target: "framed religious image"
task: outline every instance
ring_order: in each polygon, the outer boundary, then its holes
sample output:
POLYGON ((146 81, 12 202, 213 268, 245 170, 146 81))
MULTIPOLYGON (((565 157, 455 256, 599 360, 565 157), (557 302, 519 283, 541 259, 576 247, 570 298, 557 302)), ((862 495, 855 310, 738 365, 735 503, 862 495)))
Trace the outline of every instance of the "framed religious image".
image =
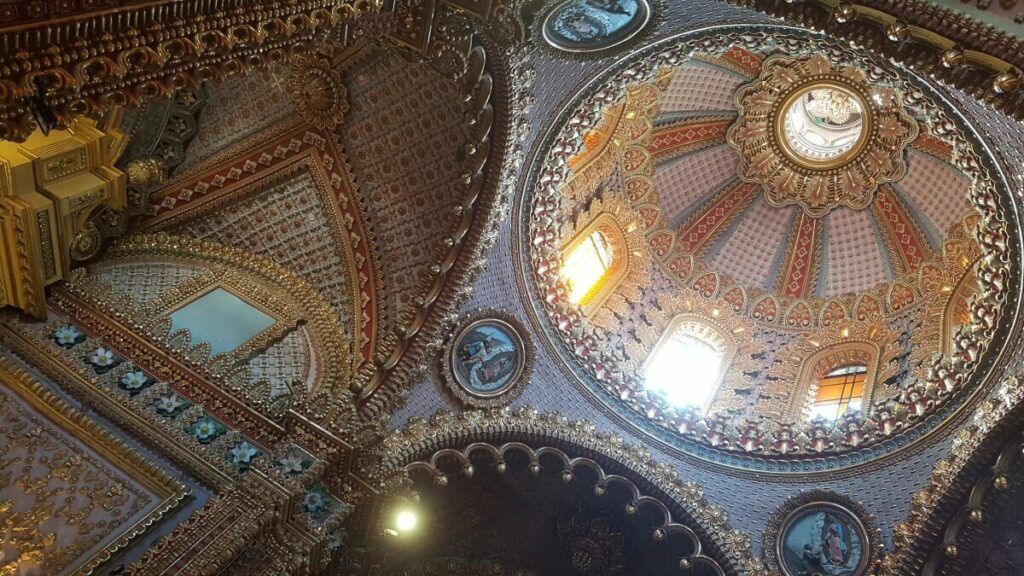
POLYGON ((801 494, 787 501, 776 513, 765 534, 766 563, 780 573, 789 576, 809 576, 818 574, 830 576, 863 576, 878 558, 880 543, 880 534, 859 504, 839 494, 815 491, 801 494))
POLYGON ((555 50, 574 54, 603 53, 637 38, 650 24, 653 13, 652 7, 648 0, 563 0, 547 10, 539 20, 541 36, 546 44, 555 50))
POLYGON ((517 396, 529 377, 533 361, 533 347, 524 336, 525 330, 516 318, 501 311, 485 310, 473 314, 467 318, 446 344, 442 358, 443 364, 441 372, 449 390, 458 400, 471 407, 483 408, 504 405, 517 396))

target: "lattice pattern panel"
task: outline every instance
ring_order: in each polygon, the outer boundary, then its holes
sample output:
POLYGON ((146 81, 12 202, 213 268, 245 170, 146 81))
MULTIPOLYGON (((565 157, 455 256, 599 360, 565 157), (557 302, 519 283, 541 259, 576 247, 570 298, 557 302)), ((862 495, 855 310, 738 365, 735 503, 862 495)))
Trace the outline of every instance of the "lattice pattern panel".
POLYGON ((825 295, 831 296, 854 292, 866 291, 889 280, 890 276, 884 262, 889 256, 883 252, 884 248, 880 243, 876 232, 877 228, 869 212, 865 210, 857 211, 840 207, 829 214, 825 222, 827 242, 826 249, 828 260, 825 295))
POLYGON ((241 201, 229 205, 201 219, 183 224, 174 229, 175 233, 212 240, 267 257, 298 274, 320 290, 322 296, 337 313, 347 331, 351 329, 351 290, 347 283, 342 247, 337 245, 320 195, 317 191, 312 175, 307 171, 300 171, 287 179, 266 188, 241 201))
POLYGON ((735 91, 738 86, 748 80, 736 73, 717 66, 692 63, 675 68, 670 86, 662 95, 661 106, 662 113, 677 111, 735 111, 736 107, 734 96, 735 91))
MULTIPOLYGON (((910 151, 907 174, 898 186, 900 191, 911 199, 913 205, 920 209, 943 236, 968 213, 968 183, 958 175, 954 168, 932 157, 922 153, 910 151)), ((913 217, 920 218, 920 214, 913 217)))
POLYGON ((385 308, 392 323, 411 304, 421 289, 422 277, 440 253, 442 242, 454 222, 453 208, 460 196, 459 177, 463 170, 461 148, 468 139, 468 120, 456 86, 426 64, 409 62, 389 52, 376 55, 352 70, 346 77, 351 109, 341 130, 342 140, 367 209, 367 215, 380 256, 378 261, 384 272, 385 308))
POLYGON ((273 389, 299 382, 305 382, 309 376, 310 368, 310 342, 304 327, 289 333, 283 338, 255 357, 248 363, 252 377, 251 381, 255 383, 261 380, 267 380, 271 382, 273 389))
POLYGON ((111 285, 118 293, 132 296, 133 301, 137 304, 142 304, 160 296, 168 290, 189 280, 201 271, 197 268, 175 263, 141 262, 134 262, 127 264, 110 266, 98 270, 97 274, 102 281, 111 285))
POLYGON ((210 86, 209 100, 199 117, 199 130, 187 149, 185 159, 178 170, 187 169, 203 161, 213 154, 258 132, 294 114, 294 107, 286 89, 287 65, 281 65, 268 69, 256 69, 244 75, 234 77, 210 86))
POLYGON ((682 158, 660 166, 654 176, 655 189, 659 196, 659 204, 664 208, 663 216, 675 227, 681 225, 687 216, 693 212, 705 201, 710 200, 712 194, 735 176, 739 159, 737 153, 730 147, 723 145, 710 149, 689 154, 682 158))
POLYGON ((712 259, 713 268, 732 277, 744 286, 767 289, 773 264, 781 246, 785 243, 790 231, 790 223, 796 209, 792 207, 780 208, 772 207, 759 198, 740 216, 740 220, 712 259))

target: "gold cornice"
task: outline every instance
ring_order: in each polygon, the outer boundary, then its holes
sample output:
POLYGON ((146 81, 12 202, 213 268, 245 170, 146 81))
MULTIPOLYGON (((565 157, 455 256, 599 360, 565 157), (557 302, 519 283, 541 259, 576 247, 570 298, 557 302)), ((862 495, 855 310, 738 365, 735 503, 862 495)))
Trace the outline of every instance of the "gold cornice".
POLYGON ((188 0, 182 2, 127 5, 114 10, 83 10, 73 18, 42 20, 23 25, 0 28, 5 46, 15 46, 0 57, 0 138, 21 141, 33 130, 31 100, 42 85, 42 99, 64 120, 80 115, 96 115, 114 106, 134 104, 235 75, 285 59, 289 52, 307 52, 315 40, 323 37, 339 23, 349 23, 366 14, 380 11, 381 0, 300 0, 289 2, 228 0, 216 3, 188 0))
POLYGON ((127 144, 127 136, 111 124, 121 112, 115 109, 110 117, 99 124, 82 117, 75 118, 65 130, 53 131, 46 135, 36 131, 22 144, 0 141, 0 225, 4 230, 0 249, 4 254, 0 261, 0 292, 4 292, 2 304, 16 307, 39 318, 45 317, 45 287, 63 279, 69 274, 72 262, 85 260, 93 256, 102 246, 102 236, 92 220, 93 215, 103 210, 120 211, 125 208, 127 199, 127 176, 114 166, 127 144))

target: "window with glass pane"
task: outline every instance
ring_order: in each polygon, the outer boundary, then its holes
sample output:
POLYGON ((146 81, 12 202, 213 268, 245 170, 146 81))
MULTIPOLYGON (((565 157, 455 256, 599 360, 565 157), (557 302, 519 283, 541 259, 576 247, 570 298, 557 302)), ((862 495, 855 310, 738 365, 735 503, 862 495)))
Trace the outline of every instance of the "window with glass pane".
POLYGON ((645 387, 663 397, 673 406, 689 406, 704 408, 710 403, 716 392, 721 374, 725 345, 720 335, 703 325, 692 322, 684 322, 675 326, 667 338, 663 340, 651 355, 644 369, 645 387))
POLYGON ((867 373, 867 367, 863 365, 849 365, 834 369, 826 374, 819 383, 811 415, 812 419, 822 418, 834 422, 849 410, 860 410, 867 373))
POLYGON ((181 329, 188 329, 193 344, 204 342, 210 344, 211 356, 235 350, 274 324, 274 319, 224 288, 218 287, 174 311, 170 316, 172 332, 181 329))
POLYGON ((599 231, 592 231, 587 238, 575 246, 566 257, 563 263, 562 273, 570 288, 569 300, 575 304, 586 304, 600 288, 601 284, 606 278, 612 265, 612 254, 605 236, 599 231))

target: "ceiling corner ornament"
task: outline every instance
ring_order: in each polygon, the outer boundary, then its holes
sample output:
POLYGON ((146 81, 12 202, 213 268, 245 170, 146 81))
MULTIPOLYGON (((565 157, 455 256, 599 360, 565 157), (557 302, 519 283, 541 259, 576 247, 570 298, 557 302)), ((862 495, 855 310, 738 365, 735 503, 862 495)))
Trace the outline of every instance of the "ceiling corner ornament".
POLYGON ((807 574, 828 574, 838 576, 864 576, 879 562, 882 549, 881 533, 872 516, 867 513, 863 505, 842 494, 821 490, 812 490, 799 493, 785 501, 771 517, 764 532, 763 548, 766 566, 771 573, 787 576, 801 576, 807 574))
POLYGON ((919 128, 916 121, 901 108, 902 97, 894 89, 869 82, 864 72, 856 68, 834 66, 821 54, 798 57, 772 57, 765 62, 760 78, 736 91, 739 116, 727 134, 727 142, 740 153, 739 177, 745 181, 761 184, 767 201, 774 206, 799 205, 810 217, 821 217, 840 205, 860 210, 870 205, 878 185, 900 180, 906 172, 903 149, 918 136, 919 128))
POLYGON ((557 53, 579 57, 593 56, 602 58, 611 50, 624 47, 637 41, 645 31, 650 30, 655 11, 649 0, 564 0, 548 8, 543 16, 538 18, 536 36, 543 39, 543 43, 557 53))
POLYGON ((481 310, 468 316, 443 347, 441 372, 449 392, 464 405, 476 408, 498 407, 507 404, 519 395, 529 380, 534 360, 534 351, 524 326, 513 316, 502 311, 492 310, 481 310))
POLYGON ((288 78, 288 88, 299 115, 310 124, 322 129, 333 130, 342 122, 348 110, 347 91, 342 81, 340 70, 334 66, 331 60, 317 53, 295 55, 292 60, 288 78))

